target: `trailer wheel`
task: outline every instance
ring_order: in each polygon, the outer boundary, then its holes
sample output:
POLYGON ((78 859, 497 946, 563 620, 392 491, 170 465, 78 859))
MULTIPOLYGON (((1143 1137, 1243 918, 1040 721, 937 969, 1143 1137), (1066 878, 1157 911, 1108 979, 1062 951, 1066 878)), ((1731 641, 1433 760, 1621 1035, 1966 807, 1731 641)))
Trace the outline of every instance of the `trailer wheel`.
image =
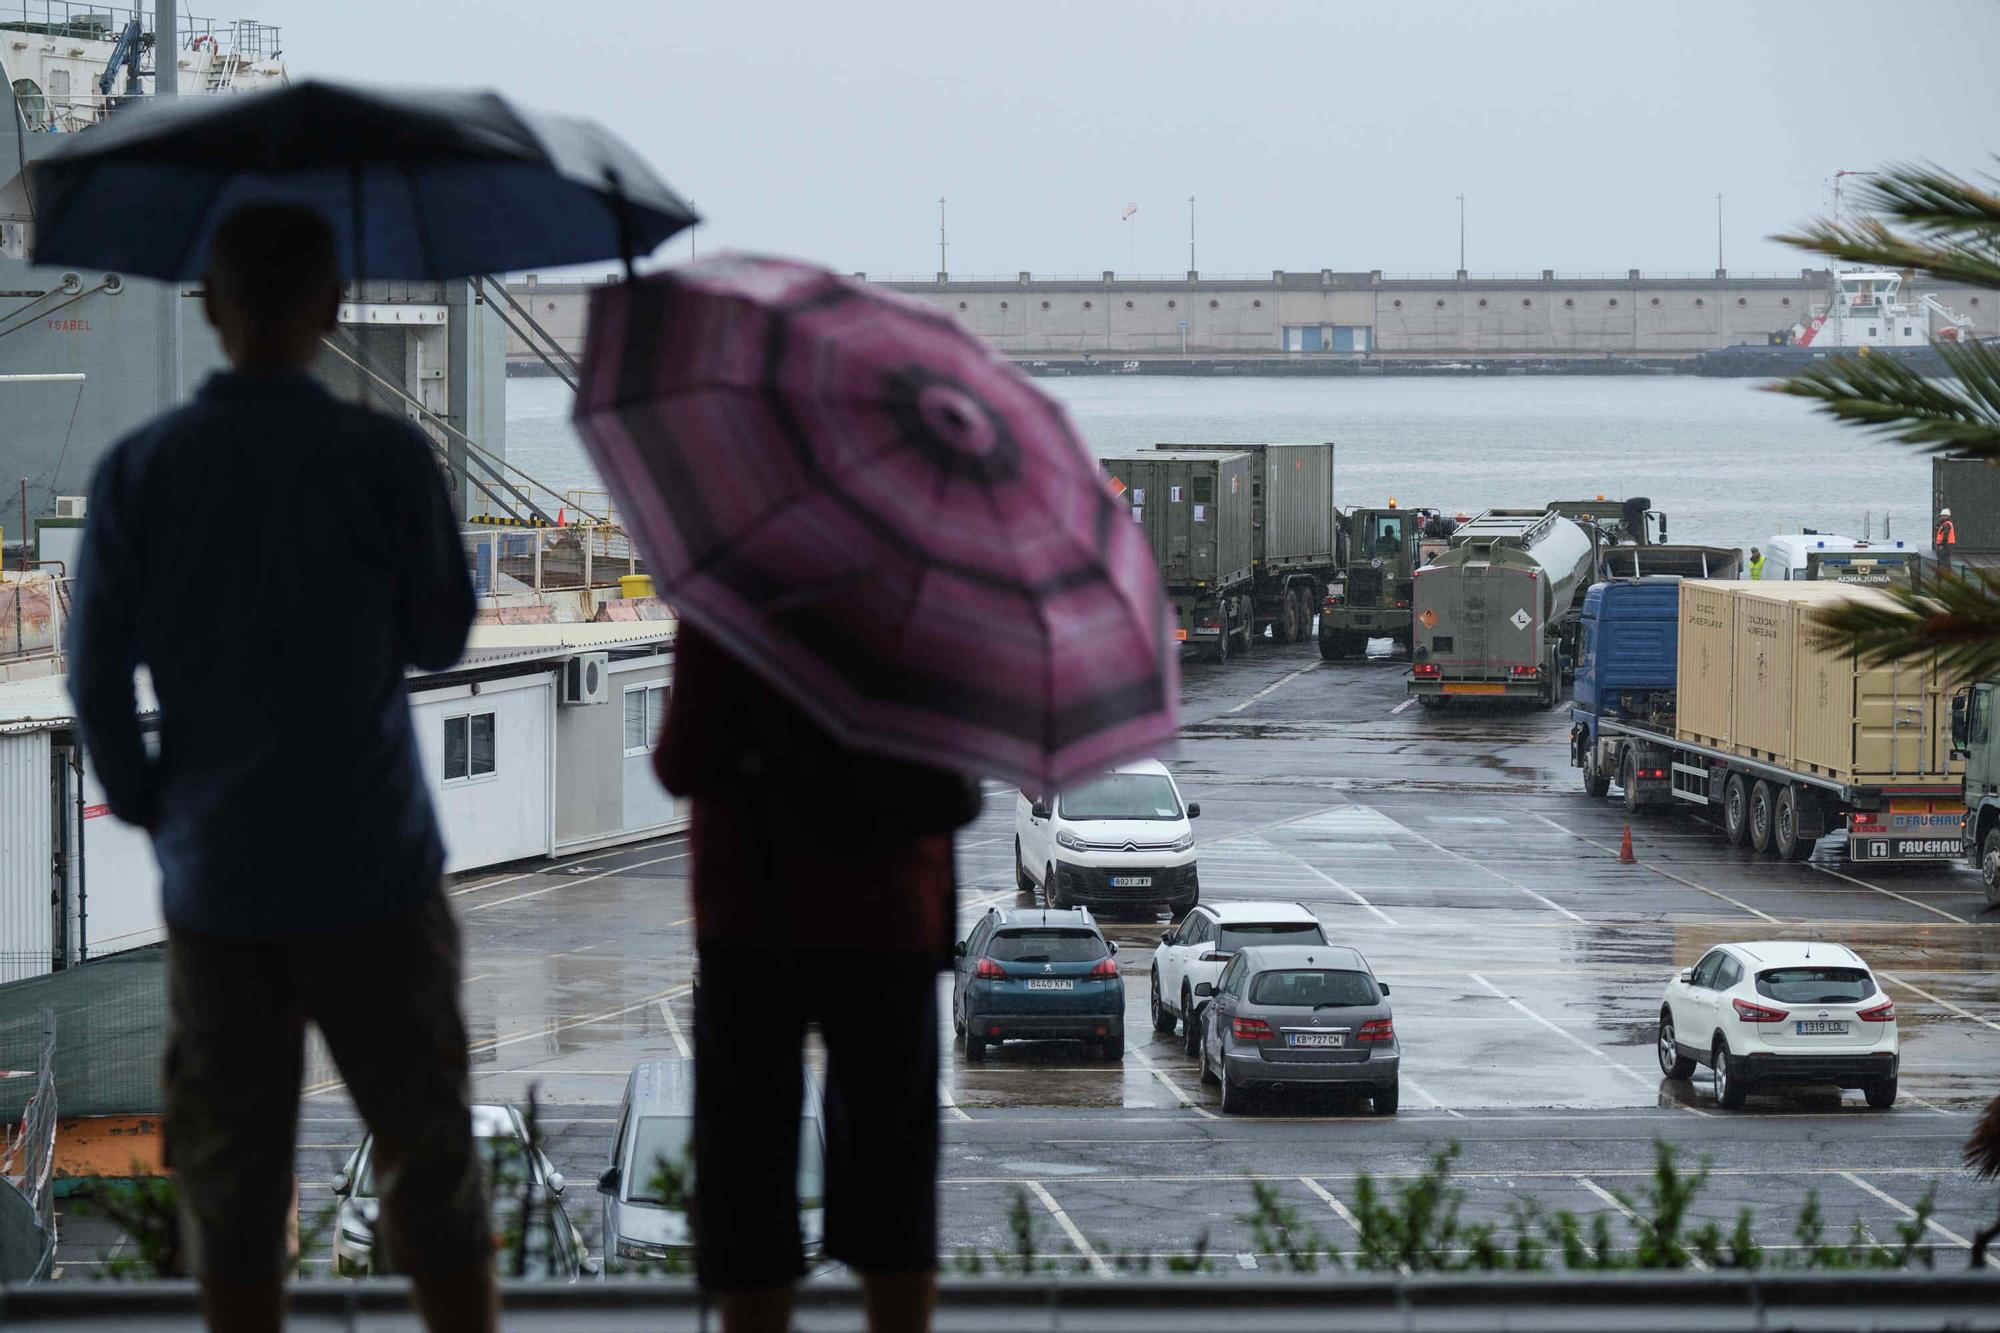
POLYGON ((1635 748, 1628 746, 1623 750, 1623 760, 1621 766, 1621 783, 1623 790, 1623 806, 1628 813, 1636 814, 1641 809, 1637 793, 1638 773, 1637 753, 1635 748))
POLYGON ((1321 659, 1325 661, 1340 661, 1346 656, 1344 637, 1337 631, 1323 630, 1317 636, 1321 659))
POLYGON ((1598 799, 1604 798, 1608 794, 1610 779, 1600 771, 1597 760, 1597 747, 1593 742, 1586 752, 1582 766, 1584 788, 1588 796, 1598 799))
POLYGON ((1778 857, 1788 861, 1803 861, 1809 859, 1816 844, 1816 839, 1801 836, 1799 829, 1801 800, 1797 788, 1788 785, 1779 792, 1776 804, 1773 845, 1778 857))
POLYGON ((1756 852, 1769 854, 1773 849, 1773 838, 1775 819, 1775 802, 1771 786, 1767 780, 1759 779, 1751 786, 1749 832, 1751 845, 1756 852))
POLYGON ((1281 644, 1290 644, 1298 638, 1296 626, 1296 605, 1288 590, 1281 599, 1272 620, 1272 636, 1275 642, 1281 644))
POLYGON ((1725 783, 1723 798, 1723 828, 1727 839, 1732 845, 1742 846, 1747 842, 1749 834, 1749 797, 1748 786, 1741 774, 1731 773, 1725 783))

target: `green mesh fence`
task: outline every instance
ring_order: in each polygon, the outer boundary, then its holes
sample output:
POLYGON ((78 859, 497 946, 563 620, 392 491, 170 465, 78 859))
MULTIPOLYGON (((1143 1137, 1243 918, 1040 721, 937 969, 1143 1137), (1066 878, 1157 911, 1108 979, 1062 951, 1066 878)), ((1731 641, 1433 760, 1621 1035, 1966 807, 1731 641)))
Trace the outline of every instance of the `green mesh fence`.
MULTIPOLYGON (((166 1023, 163 946, 154 946, 106 956, 59 972, 0 985, 0 1069, 34 1069, 45 1030, 45 1011, 53 1011, 56 1026, 55 1077, 64 1116, 158 1113, 162 1108, 160 1073, 166 1023)), ((18 1121, 34 1088, 32 1079, 0 1079, 0 1122, 18 1121)))

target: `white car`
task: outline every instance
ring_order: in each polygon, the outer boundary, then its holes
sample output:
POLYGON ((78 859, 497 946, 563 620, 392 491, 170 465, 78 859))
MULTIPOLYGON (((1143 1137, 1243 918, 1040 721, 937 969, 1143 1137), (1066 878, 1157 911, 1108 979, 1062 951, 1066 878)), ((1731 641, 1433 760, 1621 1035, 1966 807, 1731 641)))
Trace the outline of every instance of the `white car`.
POLYGON ((1687 1078, 1699 1063, 1713 1068, 1717 1101, 1725 1109, 1739 1109, 1750 1092, 1781 1083, 1819 1083, 1863 1090, 1869 1107, 1887 1110, 1896 1100, 1899 1052, 1895 1007, 1865 962, 1848 947, 1821 942, 1759 942, 1719 944, 1669 982, 1659 1018, 1657 1042, 1660 1067, 1668 1078, 1687 1078))
POLYGON ((1194 836, 1189 822, 1200 815, 1200 805, 1185 803, 1169 772, 1155 760, 1129 764, 1050 798, 1021 793, 1016 804, 1015 853, 1017 885, 1053 908, 1165 905, 1171 915, 1179 917, 1197 904, 1199 893, 1194 836))
POLYGON ((1156 1034, 1172 1034, 1177 1020, 1182 1024, 1185 1049, 1193 1053, 1198 1045, 1202 1005, 1194 990, 1204 982, 1214 984, 1237 950, 1252 945, 1327 945, 1318 917, 1298 902, 1250 901, 1198 905, 1160 938, 1151 968, 1151 1017, 1156 1034))

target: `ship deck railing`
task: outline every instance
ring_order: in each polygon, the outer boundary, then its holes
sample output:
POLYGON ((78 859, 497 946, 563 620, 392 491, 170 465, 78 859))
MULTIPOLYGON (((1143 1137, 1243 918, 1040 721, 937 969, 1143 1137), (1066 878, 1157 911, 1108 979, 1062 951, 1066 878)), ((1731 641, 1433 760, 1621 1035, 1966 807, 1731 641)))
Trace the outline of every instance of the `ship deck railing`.
MULTIPOLYGON (((82 0, 0 0, 0 29, 78 40, 114 41, 128 21, 138 18, 144 32, 154 31, 153 10, 82 0)), ((272 58, 282 51, 281 28, 251 19, 225 20, 182 14, 177 21, 177 38, 180 50, 189 50, 199 38, 213 42, 222 55, 233 54, 248 61, 272 58)))

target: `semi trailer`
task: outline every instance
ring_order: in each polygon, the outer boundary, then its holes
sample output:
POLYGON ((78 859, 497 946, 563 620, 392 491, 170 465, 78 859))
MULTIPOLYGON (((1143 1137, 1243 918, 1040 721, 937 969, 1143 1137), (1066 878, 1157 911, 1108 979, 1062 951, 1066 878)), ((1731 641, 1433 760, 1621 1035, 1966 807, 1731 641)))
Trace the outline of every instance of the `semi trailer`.
POLYGON ((1830 582, 1779 583, 1653 578, 1602 582, 1588 590, 1579 620, 1571 755, 1588 795, 1602 798, 1616 785, 1627 810, 1690 810, 1719 824, 1728 841, 1788 860, 1805 860, 1822 836, 1845 831, 1847 857, 1863 863, 1946 861, 1962 856, 1964 769, 1951 750, 1949 680, 1933 656, 1863 669, 1824 628, 1823 612, 1846 599, 1882 596, 1865 588, 1830 582))
POLYGON ((1334 503, 1334 444, 1330 443, 1162 444, 1150 451, 1102 460, 1108 483, 1146 533, 1177 615, 1176 637, 1190 649, 1212 652, 1220 659, 1244 650, 1267 630, 1281 643, 1303 640, 1311 633, 1312 618, 1341 562, 1334 503))
POLYGON ((1435 562, 1416 571, 1413 578, 1413 662, 1407 681, 1407 692, 1426 708, 1438 708, 1456 698, 1515 698, 1553 708, 1562 696, 1565 662, 1582 593, 1592 582, 1599 546, 1591 531, 1552 511, 1494 509, 1479 514, 1453 532, 1448 549, 1435 562))

